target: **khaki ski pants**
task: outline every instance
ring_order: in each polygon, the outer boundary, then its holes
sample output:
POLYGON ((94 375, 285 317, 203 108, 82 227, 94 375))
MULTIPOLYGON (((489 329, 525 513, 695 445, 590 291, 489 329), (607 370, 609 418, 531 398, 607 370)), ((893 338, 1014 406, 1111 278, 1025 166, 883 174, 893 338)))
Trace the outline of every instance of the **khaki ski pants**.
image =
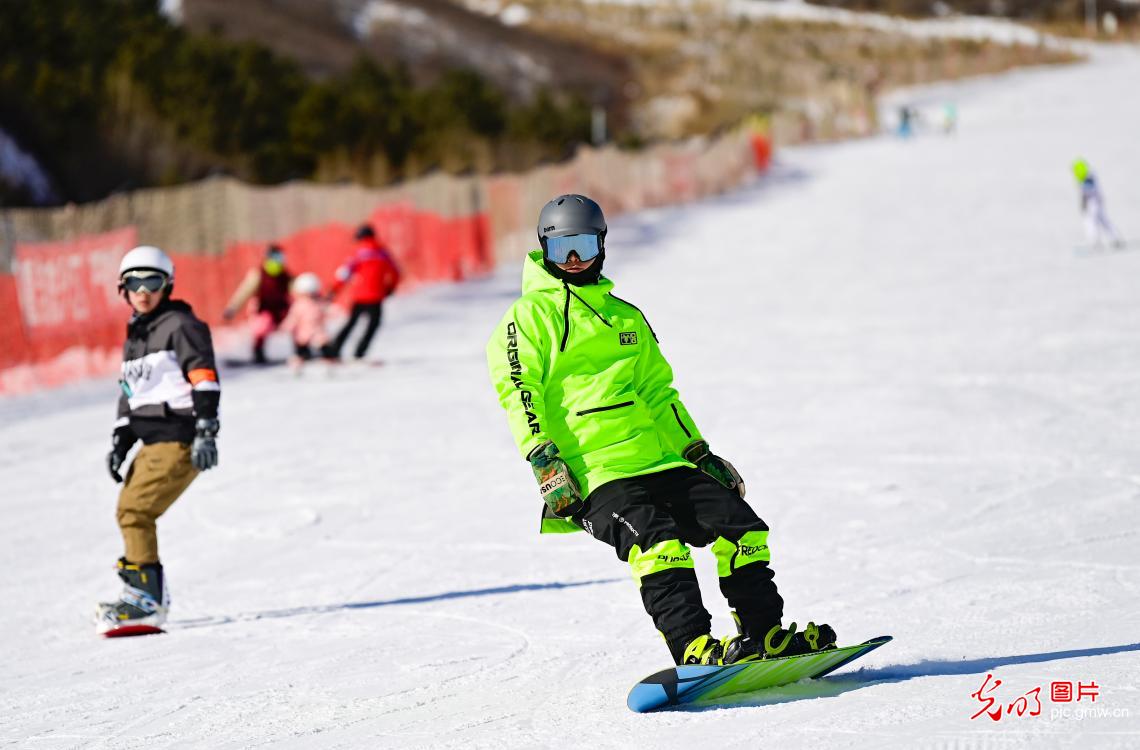
POLYGON ((198 474, 191 461, 191 449, 189 445, 176 442, 163 442, 143 446, 135 457, 126 476, 118 501, 117 516, 124 542, 126 558, 128 562, 140 565, 159 562, 156 521, 186 489, 198 474))

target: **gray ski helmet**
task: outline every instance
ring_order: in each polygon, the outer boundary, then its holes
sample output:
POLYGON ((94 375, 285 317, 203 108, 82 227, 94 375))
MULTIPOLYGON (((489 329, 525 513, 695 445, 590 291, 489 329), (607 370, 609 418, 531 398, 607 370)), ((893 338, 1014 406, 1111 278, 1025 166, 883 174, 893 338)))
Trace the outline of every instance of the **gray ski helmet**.
POLYGON ((548 202, 540 211, 537 229, 538 237, 545 253, 547 238, 579 234, 595 234, 599 236, 599 244, 604 250, 604 240, 607 230, 607 226, 604 215, 599 205, 588 197, 577 194, 565 194, 557 197, 548 202))

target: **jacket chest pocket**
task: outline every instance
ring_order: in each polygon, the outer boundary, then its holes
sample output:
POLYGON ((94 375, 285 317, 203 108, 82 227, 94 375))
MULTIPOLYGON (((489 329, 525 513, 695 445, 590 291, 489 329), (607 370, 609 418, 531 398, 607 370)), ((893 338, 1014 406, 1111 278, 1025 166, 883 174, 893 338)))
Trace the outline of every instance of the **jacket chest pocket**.
POLYGON ((622 402, 610 405, 594 407, 581 410, 575 412, 576 416, 583 416, 595 413, 615 410, 627 408, 633 406, 635 402, 632 400, 622 402))

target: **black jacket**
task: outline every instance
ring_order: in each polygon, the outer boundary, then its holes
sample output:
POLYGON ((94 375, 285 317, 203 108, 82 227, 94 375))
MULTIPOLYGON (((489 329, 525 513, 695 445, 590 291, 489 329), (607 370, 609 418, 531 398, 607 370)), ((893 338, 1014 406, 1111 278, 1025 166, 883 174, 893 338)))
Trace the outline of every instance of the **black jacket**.
POLYGON ((192 442, 195 432, 194 423, 197 418, 217 418, 220 398, 220 388, 209 327, 196 317, 188 304, 178 300, 164 300, 154 311, 145 315, 134 314, 129 322, 123 356, 121 387, 116 430, 129 426, 128 444, 139 438, 146 444, 161 442, 192 442))

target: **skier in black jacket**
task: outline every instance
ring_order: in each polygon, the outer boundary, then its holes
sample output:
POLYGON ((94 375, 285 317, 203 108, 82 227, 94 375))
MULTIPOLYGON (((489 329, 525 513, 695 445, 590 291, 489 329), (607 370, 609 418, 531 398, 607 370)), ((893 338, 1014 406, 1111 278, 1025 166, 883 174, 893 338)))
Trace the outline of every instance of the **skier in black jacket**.
POLYGON ((111 478, 123 484, 116 513, 126 549, 116 568, 125 586, 119 601, 97 605, 97 629, 103 633, 157 630, 164 623, 169 605, 169 593, 158 553, 156 521, 186 489, 199 472, 214 467, 218 461, 216 442, 220 389, 209 328, 195 316, 187 303, 171 299, 175 268, 169 256, 154 246, 141 246, 129 251, 120 264, 119 289, 134 311, 128 326, 123 359, 118 415, 113 432, 113 447, 106 459, 111 478), (143 443, 124 478, 119 472, 136 440, 143 443))

